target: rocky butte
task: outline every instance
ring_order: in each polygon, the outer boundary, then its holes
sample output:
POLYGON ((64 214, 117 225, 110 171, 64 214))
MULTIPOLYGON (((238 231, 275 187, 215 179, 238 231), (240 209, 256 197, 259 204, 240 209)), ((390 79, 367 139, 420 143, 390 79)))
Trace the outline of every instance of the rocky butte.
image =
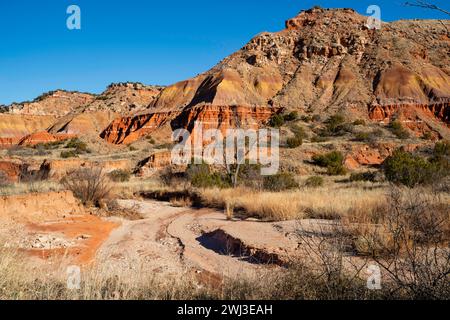
POLYGON ((112 144, 130 144, 150 135, 170 136, 171 130, 181 128, 192 130, 195 121, 203 121, 208 127, 223 130, 231 127, 265 125, 274 113, 296 111, 301 115, 319 114, 323 118, 341 112, 351 119, 362 119, 385 126, 395 119, 401 122, 417 136, 430 135, 437 139, 450 139, 450 70, 448 58, 450 53, 450 39, 444 23, 434 20, 405 20, 382 24, 381 30, 370 30, 367 26, 367 18, 350 9, 329 9, 315 8, 300 12, 298 16, 286 21, 284 29, 275 33, 263 32, 252 39, 243 48, 226 58, 210 70, 197 76, 166 87, 129 83, 112 84, 100 96, 59 90, 45 94, 33 101, 9 106, 5 113, 0 114, 0 145, 7 147, 34 140, 26 137, 38 133, 37 138, 44 137, 43 130, 51 133, 45 139, 59 139, 65 135, 75 135, 101 138, 112 144))
POLYGON ((382 23, 382 30, 368 30, 367 17, 360 15, 351 9, 319 9, 304 10, 296 17, 287 21, 285 30, 273 33, 264 32, 258 35, 239 51, 226 58, 208 72, 165 88, 140 115, 117 119, 101 133, 102 138, 111 143, 129 143, 166 125, 190 128, 194 120, 206 120, 212 127, 225 128, 251 118, 261 122, 267 121, 271 114, 280 110, 296 110, 301 114, 316 113, 327 115, 341 112, 353 118, 361 118, 386 124, 394 118, 399 119, 418 135, 431 132, 442 138, 449 138, 450 94, 450 70, 448 60, 450 49, 450 41, 445 25, 433 20, 417 20, 382 23))

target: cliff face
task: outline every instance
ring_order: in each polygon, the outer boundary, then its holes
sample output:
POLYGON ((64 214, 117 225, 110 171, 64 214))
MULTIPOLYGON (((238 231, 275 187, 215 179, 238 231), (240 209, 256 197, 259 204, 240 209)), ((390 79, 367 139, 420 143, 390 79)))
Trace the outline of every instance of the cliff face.
POLYGON ((239 127, 246 128, 257 128, 262 124, 267 122, 272 115, 275 109, 267 107, 203 105, 186 108, 179 112, 174 111, 170 112, 163 112, 139 115, 117 119, 101 133, 101 137, 110 143, 119 144, 126 144, 134 142, 144 136, 151 134, 166 125, 170 125, 173 130, 183 128, 192 131, 196 123, 202 123, 204 129, 219 129, 224 133, 226 129, 239 127))
MULTIPOLYGON (((382 24, 382 30, 370 30, 367 26, 367 18, 350 9, 313 9, 302 12, 296 17, 287 21, 285 30, 274 33, 263 33, 255 37, 239 51, 226 58, 208 72, 165 88, 147 108, 148 117, 153 118, 150 114, 177 113, 175 119, 169 118, 173 127, 191 128, 194 119, 212 123, 213 127, 222 128, 235 125, 232 120, 235 106, 240 106, 241 113, 258 118, 260 114, 253 109, 270 110, 259 120, 265 120, 280 109, 293 110, 303 113, 326 115, 343 112, 350 118, 364 118, 386 123, 396 117, 419 135, 427 131, 433 131, 441 137, 449 137, 450 71, 449 63, 450 43, 445 25, 437 21, 427 20, 401 21, 382 24)), ((108 128, 104 133, 105 140, 115 143, 130 142, 154 130, 145 130, 136 136, 136 124, 125 119, 115 121, 115 126, 121 129, 108 128), (120 131, 120 136, 133 135, 129 139, 113 137, 120 131)), ((159 116, 158 123, 164 123, 159 116)))
POLYGON ((163 112, 159 113, 153 113, 120 118, 115 120, 99 135, 108 142, 116 144, 124 144, 131 143, 153 132, 168 123, 174 114, 170 112, 163 112))

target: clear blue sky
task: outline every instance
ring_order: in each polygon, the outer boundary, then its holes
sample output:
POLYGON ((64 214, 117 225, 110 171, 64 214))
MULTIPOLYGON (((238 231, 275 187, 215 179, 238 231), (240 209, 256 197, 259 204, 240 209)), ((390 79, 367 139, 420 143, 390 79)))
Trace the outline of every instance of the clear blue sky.
MULTIPOLYGON (((403 0, 384 1, 378 0, 341 1, 255 0, 156 0, 109 0, 1 0, 0 5, 0 104, 8 104, 14 101, 30 100, 44 92, 58 88, 99 93, 111 82, 137 81, 149 84, 170 84, 196 75, 209 69, 226 56, 239 49, 255 35, 263 31, 277 31, 283 29, 285 20, 294 16, 301 10, 317 5, 324 7, 351 7, 364 15, 368 4, 378 4, 382 10, 382 20, 389 21, 407 18, 448 18, 436 12, 402 6, 403 0), (66 28, 66 8, 72 4, 79 5, 82 11, 82 30, 70 31, 66 28)), ((449 9, 448 0, 432 0, 436 4, 449 9)))

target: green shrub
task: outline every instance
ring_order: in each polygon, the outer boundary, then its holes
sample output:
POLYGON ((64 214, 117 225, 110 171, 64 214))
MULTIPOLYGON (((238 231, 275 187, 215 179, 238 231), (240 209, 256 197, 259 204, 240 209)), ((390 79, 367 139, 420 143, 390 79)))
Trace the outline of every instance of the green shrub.
POLYGON ((298 147, 302 145, 303 144, 303 140, 308 137, 307 133, 305 132, 304 128, 298 125, 292 125, 290 129, 294 133, 294 137, 291 137, 287 139, 286 144, 287 142, 287 147, 293 149, 298 147))
POLYGON ((390 125, 390 129, 391 131, 397 138, 402 139, 408 139, 410 136, 409 132, 405 129, 399 121, 393 121, 390 125))
POLYGON ((297 148, 302 145, 303 141, 302 138, 298 137, 292 137, 287 139, 286 143, 288 147, 288 148, 293 149, 297 148))
POLYGON ((293 174, 284 172, 285 173, 279 173, 275 175, 269 176, 264 177, 264 189, 269 191, 273 191, 277 192, 287 190, 298 188, 299 186, 294 177, 293 174))
POLYGON ((327 120, 326 125, 327 131, 334 134, 338 133, 342 130, 345 123, 345 118, 343 115, 337 114, 332 116, 327 120))
POLYGON ((300 118, 303 122, 307 122, 308 123, 312 121, 312 117, 310 116, 304 115, 300 118))
POLYGON ((117 169, 119 170, 115 170, 109 173, 108 176, 112 181, 117 182, 125 182, 129 181, 131 177, 131 173, 129 171, 125 170, 117 169))
POLYGON ((338 163, 342 163, 344 159, 344 158, 341 152, 337 151, 332 151, 332 152, 325 154, 317 155, 313 156, 312 161, 313 159, 313 163, 321 167, 327 167, 330 165, 334 165, 338 163))
POLYGON ((87 144, 85 142, 81 141, 77 138, 73 138, 66 144, 65 148, 68 149, 75 149, 74 152, 76 154, 80 154, 91 153, 91 152, 88 148, 87 144))
MULTIPOLYGON (((261 164, 250 164, 246 163, 241 165, 240 165, 239 169, 238 178, 237 184, 243 186, 255 189, 261 189, 263 186, 263 176, 261 176, 261 164)), ((233 165, 233 170, 237 169, 233 165)))
POLYGON ((365 120, 361 119, 358 119, 354 121, 353 124, 353 125, 358 126, 365 126, 366 124, 365 120))
POLYGON ((436 143, 433 151, 433 155, 431 159, 431 161, 438 169, 442 171, 441 175, 446 176, 445 172, 446 173, 450 172, 450 142, 448 141, 441 141, 443 142, 438 142, 436 143))
POLYGON ((339 136, 343 135, 347 132, 351 132, 352 130, 352 126, 354 126, 350 123, 346 123, 345 117, 341 114, 337 114, 332 116, 325 122, 325 128, 324 128, 318 132, 319 135, 323 137, 334 136, 339 136))
POLYGON ((186 176, 194 187, 201 188, 211 188, 213 187, 224 188, 232 187, 231 178, 218 172, 212 172, 210 166, 204 163, 202 164, 190 164, 186 172, 186 176))
POLYGON ((431 162, 424 158, 401 150, 397 150, 383 162, 383 170, 387 180, 396 184, 401 184, 406 186, 412 188, 418 185, 430 184, 438 181, 442 178, 448 175, 448 170, 443 170, 442 163, 437 161, 433 160, 431 162))
POLYGON ((355 139, 354 139, 355 141, 364 142, 370 141, 370 134, 367 132, 360 132, 355 135, 355 139))
POLYGON ((437 142, 435 145, 433 152, 433 156, 436 157, 446 157, 450 156, 450 141, 444 140, 446 141, 437 142))
POLYGON ((374 138, 375 137, 379 138, 383 136, 384 134, 383 130, 382 130, 378 128, 379 129, 374 129, 371 134, 374 138))
POLYGON ((341 152, 334 151, 329 153, 321 155, 316 155, 312 157, 313 163, 321 167, 327 168, 327 173, 330 175, 346 175, 346 170, 343 165, 344 157, 341 152))
POLYGON ((348 174, 347 173, 347 169, 342 165, 344 164, 338 164, 336 165, 332 165, 327 167, 327 174, 333 176, 340 176, 348 174))
POLYGON ((73 158, 78 157, 78 154, 74 151, 72 150, 68 150, 70 151, 62 151, 60 155, 61 158, 65 159, 69 158, 73 158))
POLYGON ((55 142, 43 143, 37 144, 32 148, 36 149, 47 150, 52 150, 57 149, 63 145, 64 143, 64 141, 56 141, 55 142))
POLYGON ((269 122, 270 127, 279 128, 284 125, 285 121, 283 116, 278 114, 276 114, 272 116, 269 122))
POLYGON ((325 142, 329 140, 327 137, 321 136, 314 136, 311 140, 311 142, 316 143, 320 143, 325 142))
POLYGON ((87 145, 85 142, 81 141, 77 138, 73 138, 66 144, 65 148, 68 149, 76 149, 83 150, 87 149, 87 145))
POLYGON ((157 143, 156 142, 153 137, 149 136, 146 137, 148 138, 146 138, 149 143, 153 145, 157 143))
POLYGON ((425 132, 422 136, 422 139, 425 140, 433 140, 433 138, 434 138, 432 133, 429 131, 425 132))
POLYGON ((298 125, 292 125, 290 129, 294 133, 295 137, 298 137, 302 139, 302 140, 308 138, 308 134, 306 133, 304 128, 298 125))
POLYGON ((313 177, 309 177, 305 182, 305 186, 311 188, 315 188, 323 186, 324 182, 324 180, 322 177, 318 176, 311 176, 313 177))
POLYGON ((350 181, 353 182, 362 181, 366 181, 375 182, 376 178, 376 173, 374 172, 363 172, 361 173, 352 173, 350 177, 350 181))
POLYGON ((298 120, 299 116, 297 111, 294 111, 290 112, 290 113, 283 116, 283 120, 286 122, 298 120))

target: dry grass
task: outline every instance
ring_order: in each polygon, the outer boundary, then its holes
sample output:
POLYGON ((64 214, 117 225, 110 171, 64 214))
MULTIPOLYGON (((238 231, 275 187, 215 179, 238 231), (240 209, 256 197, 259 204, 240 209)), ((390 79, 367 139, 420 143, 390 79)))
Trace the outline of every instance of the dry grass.
MULTIPOLYGON (((360 278, 351 273, 347 274, 343 272, 343 268, 332 268, 340 271, 332 273, 332 278, 324 274, 325 268, 336 267, 329 264, 316 266, 315 270, 307 266, 309 257, 305 257, 306 261, 296 261, 286 269, 281 269, 258 273, 253 276, 243 276, 231 279, 227 279, 219 286, 199 282, 195 276, 187 270, 181 274, 168 276, 159 275, 143 266, 133 266, 133 270, 118 272, 110 267, 100 267, 94 266, 89 269, 82 269, 80 288, 73 290, 68 289, 67 284, 68 277, 66 267, 62 264, 52 272, 46 272, 36 267, 32 268, 26 262, 25 257, 17 253, 4 249, 0 249, 0 300, 209 300, 293 300, 317 300, 340 299, 356 300, 375 299, 410 299, 415 297, 406 292, 397 290, 393 291, 390 283, 384 283, 382 291, 367 291, 365 278, 360 278)), ((446 295, 440 298, 445 299, 446 295)))
POLYGON ((118 273, 106 268, 94 267, 87 269, 81 270, 81 281, 79 290, 70 290, 67 286, 67 270, 63 264, 56 271, 47 274, 27 264, 24 256, 4 249, 0 249, 0 290, 0 300, 124 300, 167 300, 212 298, 206 289, 200 288, 190 274, 185 274, 181 277, 159 277, 142 267, 134 266, 133 271, 118 273))
POLYGON ((396 238, 400 231, 405 232, 408 241, 399 245, 397 249, 401 250, 410 245, 410 241, 415 240, 421 245, 428 245, 434 242, 447 248, 450 241, 450 194, 434 191, 430 188, 417 188, 413 189, 392 187, 387 190, 386 200, 379 204, 360 208, 353 208, 343 218, 341 222, 347 233, 352 236, 356 253, 368 255, 372 254, 383 255, 388 255, 394 250, 396 238))
POLYGON ((134 177, 132 177, 129 181, 112 183, 112 188, 111 192, 115 198, 124 199, 130 199, 135 198, 137 193, 145 192, 149 192, 157 189, 161 189, 162 187, 161 183, 156 179, 147 179, 145 180, 134 177))
POLYGON ((32 193, 39 193, 60 191, 64 188, 58 182, 52 181, 35 181, 37 182, 16 183, 5 185, 0 187, 0 196, 5 196, 25 194, 32 193))
POLYGON ((78 198, 85 206, 100 206, 101 202, 110 197, 111 191, 110 181, 103 172, 102 168, 82 168, 69 173, 61 180, 65 188, 73 192, 74 196, 78 198))
POLYGON ((278 193, 280 192, 263 192, 242 188, 218 190, 220 189, 202 189, 198 191, 204 205, 224 209, 231 204, 237 210, 243 211, 248 215, 258 217, 265 220, 278 221, 306 218, 334 219, 341 218, 354 210, 361 210, 381 204, 385 198, 385 192, 382 188, 368 189, 364 189, 359 186, 355 185, 350 188, 343 188, 339 186, 329 186, 321 188, 307 189, 278 193))
POLYGON ((188 197, 175 197, 169 200, 172 206, 177 207, 190 207, 193 205, 193 201, 188 197))
POLYGON ((120 272, 106 267, 102 268, 94 266, 89 269, 82 269, 80 288, 76 290, 69 290, 67 286, 67 270, 63 264, 52 272, 47 273, 40 269, 27 264, 24 256, 15 252, 0 248, 0 300, 181 300, 214 300, 218 299, 229 300, 241 299, 246 300, 267 299, 274 300, 297 299, 329 299, 337 297, 343 299, 362 299, 375 298, 374 294, 365 290, 365 283, 360 281, 348 282, 341 282, 337 285, 330 285, 326 278, 315 276, 300 262, 288 270, 277 270, 259 273, 253 277, 244 277, 225 280, 221 286, 199 283, 195 276, 187 270, 183 274, 168 276, 158 275, 142 266, 134 266, 133 270, 120 272))

